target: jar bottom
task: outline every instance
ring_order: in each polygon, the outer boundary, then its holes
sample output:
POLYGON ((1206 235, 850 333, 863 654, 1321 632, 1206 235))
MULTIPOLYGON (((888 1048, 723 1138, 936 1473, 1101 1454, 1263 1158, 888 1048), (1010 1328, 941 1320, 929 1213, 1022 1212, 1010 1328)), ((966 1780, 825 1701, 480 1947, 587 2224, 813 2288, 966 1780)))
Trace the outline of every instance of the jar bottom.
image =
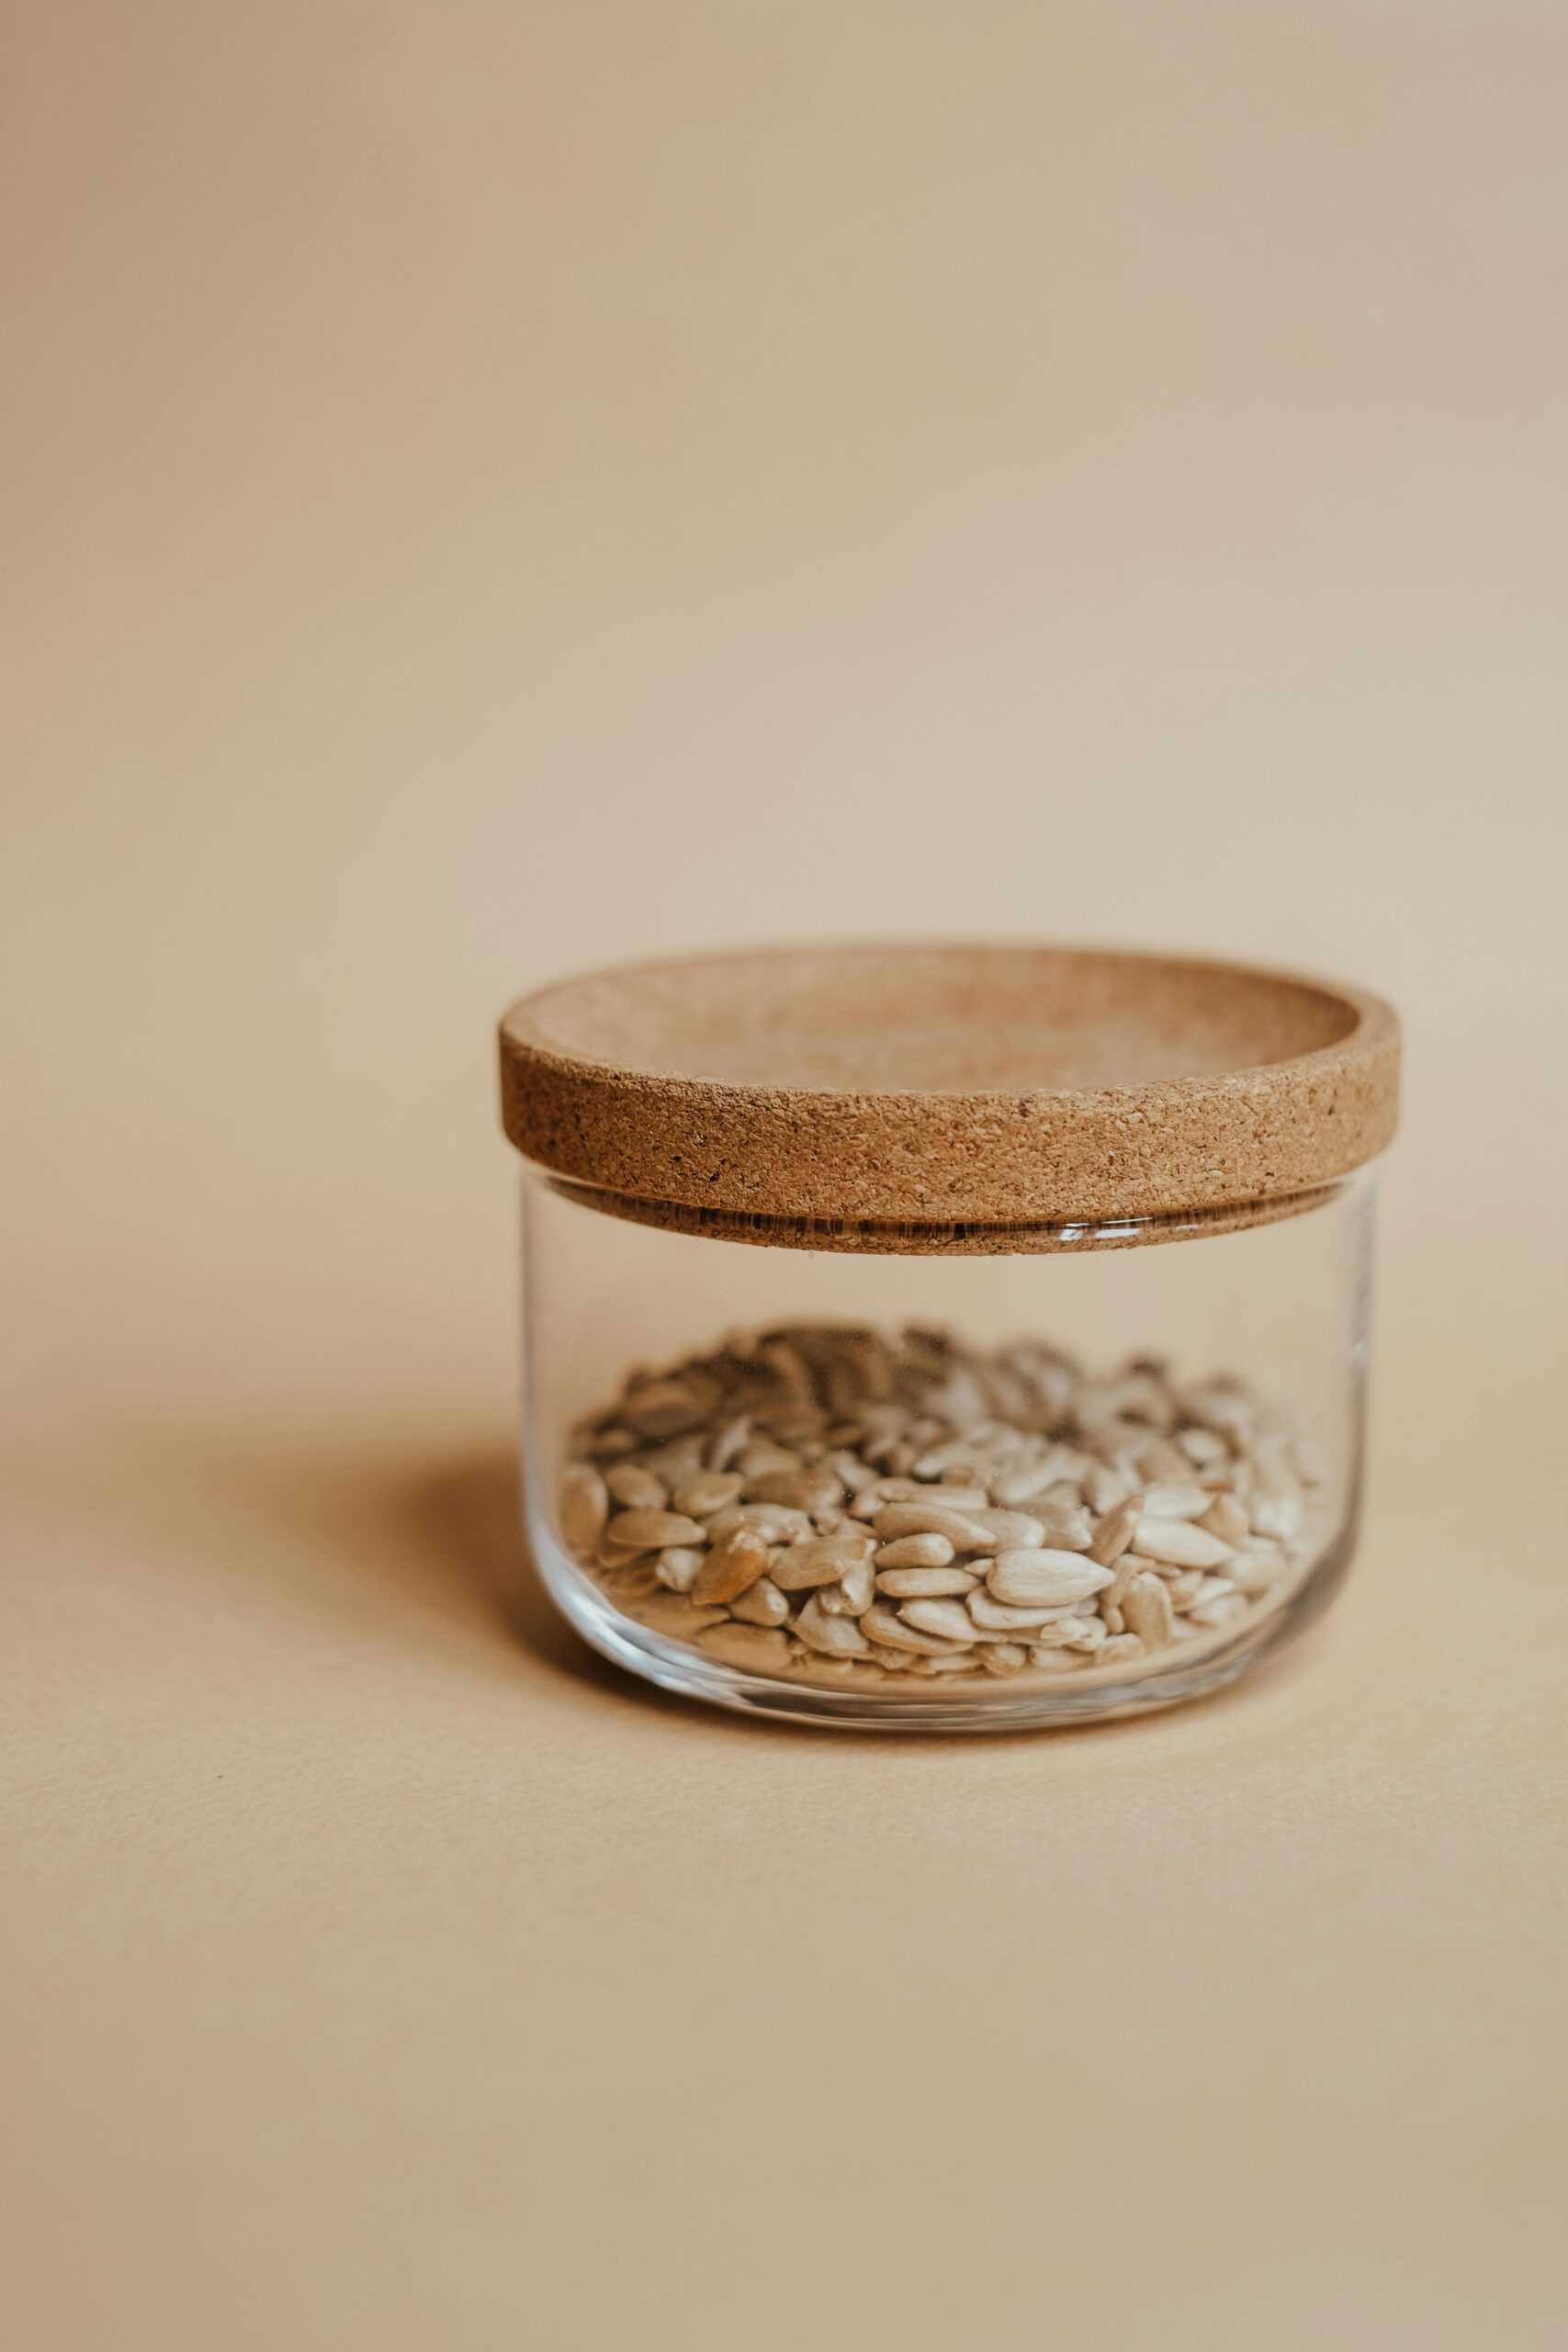
POLYGON ((532 1509, 525 1513, 528 1542, 541 1579, 561 1613, 588 1645, 614 1664, 667 1691, 733 1712, 783 1721, 872 1731, 967 1733, 1044 1730, 1122 1719, 1201 1699, 1230 1685, 1313 1623, 1337 1593, 1355 1551, 1359 1513, 1355 1498, 1332 1540, 1272 1605, 1254 1609, 1234 1633, 1218 1630, 1209 1641, 1182 1643, 1163 1666, 1155 1660, 1120 1674, 1115 1668, 1076 1672, 1071 1677, 987 1679, 962 1690, 884 1680, 878 1686, 761 1676, 724 1663, 622 1613, 563 1548, 546 1520, 532 1509))

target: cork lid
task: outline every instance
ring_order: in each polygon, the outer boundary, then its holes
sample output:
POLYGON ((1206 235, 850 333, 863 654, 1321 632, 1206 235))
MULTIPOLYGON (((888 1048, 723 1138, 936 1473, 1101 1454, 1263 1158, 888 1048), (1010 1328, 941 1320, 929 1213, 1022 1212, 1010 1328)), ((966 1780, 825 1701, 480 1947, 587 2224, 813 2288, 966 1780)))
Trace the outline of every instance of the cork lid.
POLYGON ((521 1152, 622 1214, 691 1229, 733 1229, 755 1220, 795 1220, 815 1247, 866 1248, 865 1227, 908 1227, 877 1247, 931 1247, 941 1227, 1082 1225, 1280 1205, 1346 1174, 1385 1147, 1395 1126, 1399 1046, 1396 1017, 1379 998, 1339 984, 1214 961, 1111 950, 1025 944, 882 944, 760 949, 626 967, 565 981, 521 1000, 501 1026, 503 1126, 521 1152))

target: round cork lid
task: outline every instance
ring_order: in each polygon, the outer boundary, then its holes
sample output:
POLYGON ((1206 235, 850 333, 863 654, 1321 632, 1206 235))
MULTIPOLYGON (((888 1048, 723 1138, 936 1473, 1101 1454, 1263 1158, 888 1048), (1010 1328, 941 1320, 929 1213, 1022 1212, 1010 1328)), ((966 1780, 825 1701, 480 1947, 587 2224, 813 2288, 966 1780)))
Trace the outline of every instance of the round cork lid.
POLYGON ((1119 951, 1025 944, 884 944, 760 949, 631 966, 568 980, 524 998, 501 1029, 503 1121, 508 1137, 531 1159, 649 1222, 700 1227, 771 1217, 845 1228, 813 1234, 813 1246, 865 1247, 855 1227, 1155 1219, 1285 1201, 1349 1172, 1386 1146, 1395 1126, 1399 1043, 1395 1015, 1378 997, 1335 983, 1220 962, 1119 951))

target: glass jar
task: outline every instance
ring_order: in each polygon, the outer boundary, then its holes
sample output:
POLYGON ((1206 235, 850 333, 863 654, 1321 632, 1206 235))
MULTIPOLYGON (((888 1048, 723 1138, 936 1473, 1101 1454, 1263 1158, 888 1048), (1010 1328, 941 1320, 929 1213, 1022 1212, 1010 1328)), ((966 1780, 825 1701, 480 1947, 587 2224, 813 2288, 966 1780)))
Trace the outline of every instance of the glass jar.
POLYGON ((1038 947, 875 947, 763 951, 624 968, 526 998, 502 1026, 504 1125, 523 1153, 527 1531, 540 1575, 563 1614, 603 1654, 665 1688, 747 1712, 871 1726, 966 1730, 1078 1722, 1159 1706, 1216 1689, 1309 1622, 1337 1589, 1354 1548, 1360 1480, 1374 1159, 1394 1126, 1399 1035, 1389 1008, 1357 989, 1199 960, 1038 947))

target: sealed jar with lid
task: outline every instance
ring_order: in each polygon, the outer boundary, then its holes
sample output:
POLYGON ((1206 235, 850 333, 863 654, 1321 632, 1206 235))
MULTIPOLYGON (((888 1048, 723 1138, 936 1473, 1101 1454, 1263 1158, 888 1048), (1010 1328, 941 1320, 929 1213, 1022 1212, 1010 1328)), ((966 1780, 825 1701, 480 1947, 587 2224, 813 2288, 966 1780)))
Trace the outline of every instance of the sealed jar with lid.
POLYGON ((1171 1703, 1226 1683, 1309 1621, 1338 1586, 1354 1547, 1361 1471, 1373 1162, 1395 1125, 1399 1035, 1390 1009, 1359 989, 1212 961, 1041 946, 935 944, 771 949, 618 968, 541 990, 513 1008, 501 1030, 504 1127, 524 1156, 525 1510, 536 1566, 562 1612, 604 1655, 668 1689, 750 1712, 874 1726, 982 1729, 1077 1722, 1171 1703))

